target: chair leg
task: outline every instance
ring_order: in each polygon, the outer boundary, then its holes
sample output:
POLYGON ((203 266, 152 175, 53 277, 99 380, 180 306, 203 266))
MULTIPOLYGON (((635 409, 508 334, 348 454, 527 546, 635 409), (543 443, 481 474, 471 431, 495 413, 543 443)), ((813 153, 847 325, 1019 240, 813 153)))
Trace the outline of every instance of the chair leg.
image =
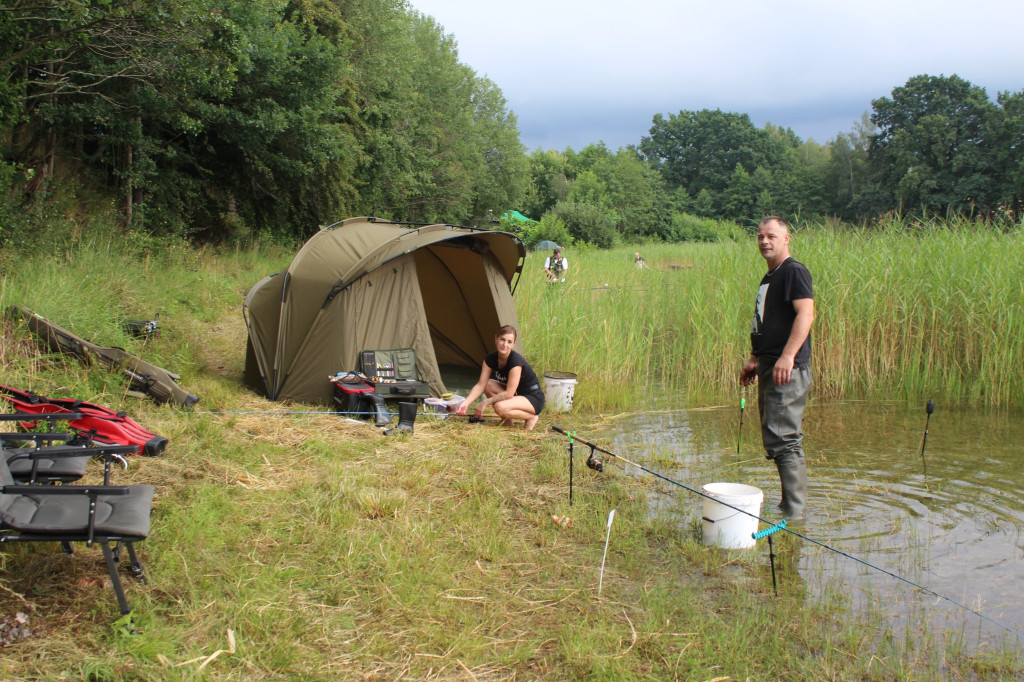
POLYGON ((128 615, 131 611, 126 598, 118 573, 117 566, 109 541, 104 540, 99 543, 101 546, 118 604, 122 615, 128 615))
POLYGON ((66 541, 61 541, 60 545, 61 545, 62 550, 65 554, 72 555, 73 553, 73 549, 70 542, 66 541))
POLYGON ((135 552, 133 543, 127 541, 125 544, 130 560, 130 568, 134 578, 143 584, 146 584, 146 580, 141 562, 139 561, 135 552))

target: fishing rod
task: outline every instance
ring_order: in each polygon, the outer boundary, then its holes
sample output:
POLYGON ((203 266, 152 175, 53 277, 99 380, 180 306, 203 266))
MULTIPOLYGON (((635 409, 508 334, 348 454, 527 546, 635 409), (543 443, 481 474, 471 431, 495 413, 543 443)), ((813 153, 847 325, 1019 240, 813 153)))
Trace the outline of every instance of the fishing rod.
POLYGON ((676 283, 660 285, 656 284, 648 284, 644 284, 608 285, 593 287, 587 287, 582 290, 587 291, 605 291, 609 292, 616 291, 661 291, 672 290, 685 287, 686 285, 682 283, 676 283))
POLYGON ((470 423, 479 423, 496 420, 502 421, 502 419, 499 415, 485 415, 478 417, 474 414, 460 414, 453 412, 449 412, 445 414, 440 414, 425 412, 428 415, 434 414, 439 417, 448 419, 453 418, 465 418, 470 423))
MULTIPOLYGON (((633 466, 652 475, 707 499, 712 500, 732 509, 753 517, 769 525, 773 525, 772 522, 724 502, 710 495, 667 477, 644 466, 615 453, 609 451, 579 436, 572 432, 571 438, 591 449, 591 455, 587 463, 589 468, 599 472, 603 471, 603 461, 596 453, 605 454, 625 463, 633 466)), ((551 430, 570 437, 570 433, 553 424, 551 430)))
MULTIPOLYGON (((768 520, 666 476, 601 447, 578 436, 573 431, 573 437, 579 442, 590 447, 592 451, 598 451, 631 465, 660 479, 728 508, 756 519, 773 527, 754 534, 758 538, 779 531, 784 531, 805 541, 844 557, 869 568, 889 576, 900 582, 908 585, 968 612, 1024 641, 1024 634, 1017 631, 945 595, 884 568, 810 537, 788 527, 784 523, 774 524, 768 520)), ((553 425, 551 430, 564 435, 569 435, 565 430, 553 425)))

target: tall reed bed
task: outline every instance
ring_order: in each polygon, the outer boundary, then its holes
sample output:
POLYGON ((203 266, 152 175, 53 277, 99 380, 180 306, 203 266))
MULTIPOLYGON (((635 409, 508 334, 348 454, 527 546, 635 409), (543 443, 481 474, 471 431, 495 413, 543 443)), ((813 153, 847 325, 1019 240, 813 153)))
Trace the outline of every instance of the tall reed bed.
MULTIPOLYGON (((0 358, 2 382, 27 387, 34 372, 47 378, 32 387, 117 405, 171 442, 163 457, 136 461, 116 482, 156 485, 152 534, 140 548, 149 583, 128 586, 140 634, 131 636, 112 623, 112 599, 94 585, 97 561, 87 550, 65 557, 48 548, 13 545, 0 564, 0 615, 30 609, 34 636, 3 650, 0 678, 179 679, 499 678, 732 679, 930 679, 947 676, 1007 679, 1021 669, 1017 649, 973 654, 943 650, 938 635, 908 638, 905 649, 884 640, 889 629, 842 614, 847 602, 809 606, 800 581, 781 581, 779 598, 772 597, 764 564, 712 552, 668 520, 651 520, 647 501, 650 482, 579 468, 574 506, 567 506, 564 442, 538 430, 528 433, 454 421, 418 420, 414 437, 381 438, 376 429, 323 414, 274 414, 279 408, 240 387, 245 335, 238 309, 244 294, 258 278, 288 264, 292 250, 193 251, 176 242, 97 233, 36 254, 15 254, 18 267, 0 274, 0 304, 26 306, 101 343, 118 343, 183 372, 185 385, 204 399, 193 412, 100 397, 105 389, 79 390, 74 381, 108 381, 108 372, 83 372, 74 360, 66 370, 11 328, 3 330, 0 358), (160 311, 165 335, 144 349, 118 330, 119 319, 160 311), (595 546, 606 534, 607 510, 618 510, 605 571, 595 546), (573 516, 569 526, 552 524, 551 513, 573 516)), ((711 395, 727 391, 746 350, 745 329, 761 264, 752 243, 646 248, 647 272, 633 269, 631 251, 571 253, 570 281, 560 289, 543 285, 538 259, 532 257, 518 297, 528 355, 539 368, 580 371, 584 400, 597 408, 644 395, 649 381, 711 395)), ((823 246, 836 238, 800 234, 794 247, 815 272, 829 272, 823 246)), ((798 548, 781 540, 778 555, 780 569, 794 576, 798 548)), ((1020 262, 1020 248, 997 241, 992 250, 1020 262)), ((590 426, 593 415, 579 414, 566 425, 590 426)), ((827 338, 834 326, 823 312, 818 327, 827 338)))
MULTIPOLYGON (((277 245, 255 245, 237 249, 198 249, 177 238, 157 239, 135 233, 125 233, 110 225, 95 225, 81 232, 70 226, 68 232, 39 245, 38 249, 4 252, 0 284, 0 312, 15 306, 28 308, 51 321, 101 345, 123 347, 159 365, 187 374, 190 383, 201 379, 213 363, 200 349, 197 340, 210 336, 208 327, 223 320, 226 311, 235 309, 241 326, 241 302, 247 290, 264 275, 286 266, 294 251, 277 245), (152 319, 158 312, 162 338, 157 344, 130 337, 120 326, 125 319, 152 319)), ((0 353, 0 370, 7 384, 32 387, 41 372, 54 383, 81 395, 93 397, 124 390, 115 374, 81 372, 77 361, 63 356, 39 355, 34 344, 28 342, 24 353, 0 353)), ((232 356, 219 365, 235 364, 244 354, 244 346, 231 348, 232 356)))
MULTIPOLYGON (((870 230, 818 225, 794 231, 790 252, 810 269, 815 283, 816 319, 813 331, 815 395, 825 398, 937 399, 973 404, 1024 405, 1024 249, 1024 232, 1001 232, 976 223, 913 225, 891 222, 870 230)), ((756 288, 765 268, 753 237, 739 243, 658 245, 642 249, 649 268, 636 270, 632 256, 634 249, 568 251, 571 269, 564 285, 544 283, 540 254, 529 256, 516 298, 529 358, 540 368, 579 373, 578 399, 591 409, 621 408, 649 400, 653 391, 686 396, 692 403, 722 399, 738 391, 737 374, 749 350, 748 336, 756 288)))

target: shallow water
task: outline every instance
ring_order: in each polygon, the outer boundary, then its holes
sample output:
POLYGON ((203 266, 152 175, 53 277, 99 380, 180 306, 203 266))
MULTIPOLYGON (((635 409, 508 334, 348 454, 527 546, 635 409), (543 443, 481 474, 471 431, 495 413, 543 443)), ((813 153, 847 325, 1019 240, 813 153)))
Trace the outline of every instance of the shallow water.
MULTIPOLYGON (((809 472, 808 520, 794 529, 807 537, 931 590, 941 598, 902 582, 885 573, 807 541, 799 541, 798 577, 816 598, 845 597, 858 612, 900 637, 926 631, 950 633, 969 646, 995 646, 1004 641, 1016 648, 1024 647, 1024 641, 994 624, 956 606, 960 603, 1015 632, 1024 634, 1024 414, 1019 410, 995 411, 937 406, 929 421, 923 406, 851 403, 811 404, 804 415, 804 445, 809 472), (927 425, 924 459, 920 455, 927 425)), ((746 407, 742 432, 739 428, 740 406, 628 414, 617 419, 611 429, 590 439, 600 446, 695 489, 714 481, 745 483, 764 490, 763 518, 778 521, 779 480, 774 465, 762 456, 756 402, 746 407)), ((653 512, 677 517, 684 532, 699 534, 703 498, 666 483, 650 497, 653 512)), ((751 560, 767 565, 767 542, 760 539, 751 560)), ((791 566, 777 566, 779 580, 794 579, 791 566)), ((635 476, 647 473, 627 467, 635 476)))

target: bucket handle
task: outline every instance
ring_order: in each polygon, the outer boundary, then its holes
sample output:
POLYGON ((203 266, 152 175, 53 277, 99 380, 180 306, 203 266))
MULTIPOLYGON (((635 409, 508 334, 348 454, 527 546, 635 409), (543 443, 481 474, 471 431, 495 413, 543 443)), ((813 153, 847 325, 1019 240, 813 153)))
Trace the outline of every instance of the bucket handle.
POLYGON ((730 515, 719 519, 711 519, 705 516, 701 516, 702 520, 713 524, 730 519, 744 512, 737 511, 730 515))

